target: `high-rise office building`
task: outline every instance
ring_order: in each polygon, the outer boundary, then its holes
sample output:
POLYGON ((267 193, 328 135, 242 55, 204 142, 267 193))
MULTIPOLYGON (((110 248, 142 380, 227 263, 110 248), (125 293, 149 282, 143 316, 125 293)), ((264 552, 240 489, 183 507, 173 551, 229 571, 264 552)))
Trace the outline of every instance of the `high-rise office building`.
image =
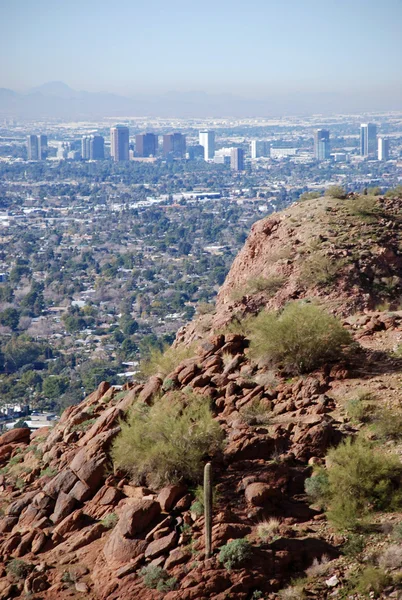
POLYGON ((215 132, 213 131, 204 130, 199 132, 199 145, 204 146, 204 160, 209 160, 214 158, 215 150, 215 132))
POLYGON ((48 139, 46 135, 42 134, 38 136, 38 156, 39 160, 46 160, 48 155, 48 139))
POLYGON ((314 132, 314 155, 317 160, 321 161, 326 160, 330 158, 330 135, 329 130, 319 129, 314 132))
POLYGON ((384 137, 379 137, 378 140, 378 160, 381 161, 385 161, 389 160, 389 139, 384 137))
POLYGON ((205 150, 203 146, 198 144, 199 145, 189 146, 187 149, 187 156, 189 160, 204 160, 205 150))
POLYGON ((183 158, 186 152, 186 136, 180 133, 171 133, 163 136, 163 152, 164 156, 173 155, 171 156, 183 158))
POLYGON ((129 127, 122 125, 116 125, 110 129, 111 141, 111 156, 116 162, 129 160, 129 127))
POLYGON ((27 139, 27 143, 28 157, 29 160, 46 160, 48 152, 48 141, 46 135, 40 134, 42 135, 29 135, 27 139))
POLYGON ((243 171, 244 169, 244 150, 240 148, 233 148, 231 151, 231 159, 230 166, 231 164, 231 169, 235 171, 243 171))
POLYGON ((81 140, 81 155, 82 159, 87 160, 89 160, 90 156, 90 136, 83 136, 81 140))
POLYGON ((157 155, 158 147, 158 135, 151 133, 146 133, 144 134, 137 134, 135 138, 135 145, 136 155, 140 157, 148 157, 157 155))
POLYGON ((38 143, 38 136, 36 135, 28 135, 27 138, 27 148, 28 160, 38 160, 39 158, 38 143))
POLYGON ((104 160, 104 140, 103 136, 99 135, 93 135, 90 137, 89 150, 89 160, 104 160))
POLYGON ((377 147, 377 129, 376 125, 371 123, 361 124, 360 129, 360 155, 367 157, 374 157, 376 153, 377 147))
POLYGON ((265 141, 257 140, 252 140, 250 146, 251 158, 254 159, 261 157, 269 156, 269 143, 265 141))

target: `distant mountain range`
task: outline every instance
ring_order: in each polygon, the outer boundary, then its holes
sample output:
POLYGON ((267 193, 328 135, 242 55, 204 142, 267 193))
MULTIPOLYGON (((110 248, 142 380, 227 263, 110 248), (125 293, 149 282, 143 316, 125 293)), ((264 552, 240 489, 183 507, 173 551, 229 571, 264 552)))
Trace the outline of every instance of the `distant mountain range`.
POLYGON ((402 111, 402 89, 390 91, 377 89, 369 94, 354 93, 352 89, 349 93, 293 93, 285 94, 273 93, 264 99, 250 99, 228 94, 210 94, 203 92, 171 92, 153 96, 140 94, 133 97, 127 97, 105 92, 91 92, 74 90, 64 83, 55 81, 47 83, 23 93, 0 87, 0 116, 5 117, 49 119, 57 118, 68 119, 83 119, 107 117, 139 116, 180 117, 186 118, 219 117, 264 117, 294 114, 328 113, 341 112, 402 111))

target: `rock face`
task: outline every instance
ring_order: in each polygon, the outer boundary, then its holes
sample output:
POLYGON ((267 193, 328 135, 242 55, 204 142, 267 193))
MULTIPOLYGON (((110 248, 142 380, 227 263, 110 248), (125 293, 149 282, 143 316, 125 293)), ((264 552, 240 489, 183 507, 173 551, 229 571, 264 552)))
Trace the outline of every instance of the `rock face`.
MULTIPOLYGON (((401 342, 402 311, 387 312, 367 311, 375 299, 356 283, 351 294, 342 296, 358 268, 365 268, 371 259, 383 273, 402 275, 400 256, 383 251, 401 234, 393 227, 380 224, 373 255, 363 254, 355 266, 342 263, 342 275, 332 288, 308 287, 300 283, 301 257, 306 257, 307 231, 314 237, 323 236, 323 223, 343 218, 336 202, 329 199, 316 203, 320 219, 317 230, 308 213, 314 210, 309 203, 257 223, 221 290, 212 327, 265 305, 279 307, 292 297, 328 297, 332 310, 348 316, 343 320, 360 344, 357 359, 324 366, 312 374, 290 379, 250 360, 247 339, 239 333, 200 333, 196 321, 178 334, 178 341, 200 338, 192 358, 184 360, 164 381, 157 375, 144 384, 132 384, 122 393, 105 382, 81 404, 67 408, 56 427, 31 437, 28 429, 16 429, 0 436, 0 464, 8 468, 0 477, 0 506, 5 514, 0 519, 0 563, 7 564, 15 557, 35 566, 22 585, 0 565, 0 599, 38 594, 45 600, 67 600, 72 594, 97 600, 161 600, 161 592, 146 586, 140 569, 147 566, 164 568, 171 583, 176 580, 176 589, 162 591, 166 600, 248 600, 255 597, 274 600, 282 587, 324 555, 335 560, 342 542, 325 524, 324 515, 308 505, 304 492, 304 480, 311 475, 311 465, 323 463, 327 450, 355 429, 348 423, 339 398, 362 385, 376 385, 377 392, 387 404, 400 397, 400 360, 379 351, 381 345, 391 351, 401 342), (109 447, 120 431, 120 422, 133 402, 150 404, 158 393, 169 397, 172 382, 176 391, 191 389, 209 399, 216 420, 225 435, 223 454, 213 461, 215 496, 213 511, 213 557, 204 561, 204 518, 190 482, 174 482, 160 489, 146 488, 147 481, 135 482, 112 466, 109 447), (234 539, 248 538, 252 546, 249 560, 229 572, 219 560, 219 548, 234 539), (233 301, 233 291, 253 277, 275 277, 287 277, 285 284, 273 294, 249 289, 242 299, 233 301), (257 527, 273 517, 278 520, 274 537, 262 540, 257 527), (30 468, 16 487, 15 461, 8 462, 18 454, 30 468), (88 414, 95 420, 88 431, 77 431, 75 425, 88 421, 88 414), (365 314, 348 314, 360 307, 365 309, 365 314)), ((388 220, 402 207, 400 201, 382 201, 388 220)), ((342 245, 327 232, 327 250, 337 257, 342 245)), ((334 591, 324 584, 314 596, 325 599, 334 591)), ((342 572, 325 574, 326 580, 342 581, 342 572)), ((368 238, 362 224, 361 240, 368 238)))

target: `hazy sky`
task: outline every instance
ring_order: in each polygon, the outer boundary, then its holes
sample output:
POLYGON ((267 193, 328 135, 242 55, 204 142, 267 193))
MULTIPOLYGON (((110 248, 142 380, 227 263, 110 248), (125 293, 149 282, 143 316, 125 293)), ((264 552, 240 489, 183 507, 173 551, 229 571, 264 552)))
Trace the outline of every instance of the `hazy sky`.
POLYGON ((229 92, 249 96, 259 96, 276 91, 343 91, 351 86, 357 91, 381 85, 391 89, 402 84, 402 0, 161 0, 0 0, 0 87, 22 90, 53 80, 62 80, 73 88, 94 91, 110 91, 129 95, 141 92, 162 92, 172 90, 201 90, 209 92, 229 92))

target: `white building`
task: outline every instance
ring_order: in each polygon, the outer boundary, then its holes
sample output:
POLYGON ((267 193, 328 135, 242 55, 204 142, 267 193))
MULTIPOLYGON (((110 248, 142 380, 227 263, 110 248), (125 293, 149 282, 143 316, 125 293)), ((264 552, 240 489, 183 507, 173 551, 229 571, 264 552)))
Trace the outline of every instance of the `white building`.
POLYGON ((215 131, 204 130, 199 132, 199 143, 204 149, 204 160, 210 160, 214 158, 215 150, 215 131))
POLYGON ((297 148, 272 148, 271 146, 270 153, 270 157, 272 158, 276 158, 278 159, 296 155, 298 150, 297 148))
POLYGON ((384 137, 379 137, 378 140, 378 160, 381 161, 385 161, 389 160, 389 139, 384 137))
POLYGON ((375 124, 369 123, 365 123, 360 125, 360 155, 366 157, 375 157, 375 154, 377 146, 377 128, 375 124))
POLYGON ((269 143, 264 141, 258 140, 252 140, 251 143, 251 158, 254 159, 261 157, 269 156, 269 143))

